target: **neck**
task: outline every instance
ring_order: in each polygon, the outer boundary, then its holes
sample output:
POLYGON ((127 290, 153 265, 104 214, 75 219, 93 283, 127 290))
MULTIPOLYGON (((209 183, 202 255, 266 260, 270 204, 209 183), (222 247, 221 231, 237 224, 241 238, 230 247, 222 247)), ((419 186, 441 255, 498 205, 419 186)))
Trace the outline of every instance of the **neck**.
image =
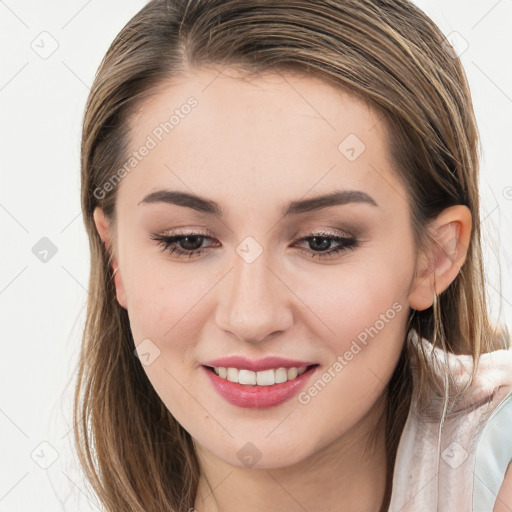
POLYGON ((386 509, 390 491, 390 480, 387 468, 386 438, 385 433, 386 398, 384 393, 364 418, 349 431, 309 457, 290 466, 269 469, 241 468, 227 464, 196 445, 201 471, 194 507, 197 512, 239 512, 242 502, 244 510, 252 512, 279 510, 286 510, 290 512, 303 512, 307 510, 321 510, 325 512, 354 512, 362 510, 369 512, 379 512, 386 509))

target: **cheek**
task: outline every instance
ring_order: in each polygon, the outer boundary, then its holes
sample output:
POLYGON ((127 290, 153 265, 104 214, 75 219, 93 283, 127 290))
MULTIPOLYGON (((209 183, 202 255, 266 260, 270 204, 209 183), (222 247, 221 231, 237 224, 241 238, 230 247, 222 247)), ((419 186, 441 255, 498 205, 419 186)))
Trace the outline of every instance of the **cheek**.
POLYGON ((404 277, 405 265, 409 265, 408 271, 413 272, 411 263, 382 259, 371 264, 359 262, 340 270, 338 275, 330 279, 316 279, 312 282, 304 282, 301 296, 306 304, 310 304, 319 319, 312 320, 319 326, 317 332, 328 350, 329 355, 319 376, 321 381, 304 390, 301 400, 310 415, 322 417, 325 425, 330 425, 325 437, 334 436, 350 428, 367 413, 384 390, 392 375, 398 361, 405 339, 404 334, 409 313, 407 298, 407 281, 404 277))
MULTIPOLYGON (((190 400, 190 393, 194 396, 200 396, 192 384, 194 375, 197 371, 195 354, 196 342, 200 339, 206 313, 204 308, 207 304, 205 296, 212 285, 205 281, 196 282, 189 277, 185 280, 184 273, 154 270, 145 273, 142 264, 131 275, 129 305, 130 326, 135 343, 145 347, 151 358, 150 364, 143 364, 143 368, 156 392, 179 422, 188 427, 191 415, 190 400)), ((195 411, 195 416, 204 412, 200 410, 195 411)))
MULTIPOLYGON (((128 301, 131 327, 135 337, 153 337, 158 343, 167 345, 171 339, 173 346, 179 346, 181 340, 185 343, 192 333, 194 326, 199 326, 197 313, 209 288, 207 280, 197 282, 188 275, 188 279, 183 278, 184 273, 174 272, 164 272, 142 273, 131 280, 128 301), (189 335, 185 335, 185 331, 189 331, 189 335)), ((172 349, 171 345, 165 348, 172 349)))
POLYGON ((387 257, 381 252, 378 256, 370 255, 367 259, 355 258, 342 264, 328 268, 318 272, 302 275, 295 288, 297 294, 312 311, 318 320, 318 325, 323 324, 321 328, 322 337, 326 340, 331 340, 332 347, 339 352, 348 349, 347 344, 375 325, 379 331, 398 332, 403 327, 402 322, 396 322, 395 318, 403 318, 398 313, 407 312, 409 283, 413 273, 413 267, 411 259, 395 257, 391 254, 387 257))
POLYGON ((134 270, 130 284, 129 314, 131 331, 136 345, 147 339, 151 340, 150 346, 158 355, 150 365, 143 367, 153 386, 168 408, 180 422, 187 422, 187 407, 190 407, 190 395, 182 391, 186 389, 195 396, 200 396, 200 390, 195 388, 195 379, 197 375, 198 348, 199 342, 204 336, 205 326, 215 313, 211 292, 219 278, 215 275, 205 275, 189 270, 180 272, 173 268, 152 268, 144 271, 142 264, 134 270))
POLYGON ((194 278, 187 263, 181 266, 166 260, 166 255, 159 249, 129 233, 126 237, 126 245, 122 260, 124 290, 127 301, 131 328, 135 343, 145 338, 153 338, 160 341, 172 335, 172 333, 188 320, 187 313, 200 300, 203 283, 194 278))

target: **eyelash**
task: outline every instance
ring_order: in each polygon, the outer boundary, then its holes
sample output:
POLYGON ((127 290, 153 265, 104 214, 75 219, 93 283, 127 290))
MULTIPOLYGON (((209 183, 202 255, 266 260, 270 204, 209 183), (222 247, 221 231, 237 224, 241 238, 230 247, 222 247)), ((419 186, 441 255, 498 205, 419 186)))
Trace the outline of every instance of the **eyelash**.
MULTIPOLYGON (((358 240, 354 237, 345 237, 333 235, 332 233, 318 232, 309 235, 298 240, 298 242, 305 241, 315 238, 326 239, 339 243, 338 248, 327 251, 320 252, 310 251, 302 248, 302 253, 307 253, 308 257, 322 259, 331 258, 346 250, 354 250, 358 245, 358 240)), ((163 251, 167 251, 171 254, 176 254, 179 258, 189 257, 187 258, 197 257, 210 249, 183 250, 176 245, 181 240, 188 237, 195 237, 203 239, 212 238, 207 235, 200 233, 190 232, 172 236, 152 235, 149 237, 153 240, 158 241, 163 251)))

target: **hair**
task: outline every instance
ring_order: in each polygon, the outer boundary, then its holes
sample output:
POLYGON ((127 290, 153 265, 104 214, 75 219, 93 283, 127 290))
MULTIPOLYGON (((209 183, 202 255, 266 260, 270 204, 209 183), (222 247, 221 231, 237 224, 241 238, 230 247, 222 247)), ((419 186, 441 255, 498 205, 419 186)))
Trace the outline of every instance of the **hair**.
MULTIPOLYGON (((466 205, 472 213, 472 231, 465 261, 455 279, 440 296, 434 296, 434 306, 422 311, 410 310, 408 325, 447 352, 472 355, 477 363, 480 355, 510 341, 491 324, 487 309, 481 245, 478 183, 480 142, 469 88, 461 62, 436 24, 409 0, 279 0, 151 0, 126 25, 111 44, 98 69, 85 109, 81 148, 81 203, 91 253, 89 295, 74 398, 74 435, 81 466, 107 512, 123 510, 136 512, 187 511, 194 506, 200 471, 192 439, 170 413, 150 383, 135 353, 127 311, 118 304, 110 266, 117 247, 105 247, 94 225, 93 211, 99 205, 109 220, 111 233, 115 233, 117 187, 110 187, 99 197, 95 190, 111 180, 127 158, 130 139, 130 119, 147 99, 191 70, 208 65, 235 67, 248 77, 268 72, 291 73, 319 78, 367 103, 380 115, 385 127, 394 170, 406 186, 414 235, 418 250, 432 239, 427 226, 445 208, 459 204, 466 205)), ((404 341, 403 351, 388 386, 388 398, 385 419, 389 494, 396 450, 411 403, 413 347, 404 341)), ((439 389, 426 354, 417 353, 420 397, 431 392, 446 393, 446 389, 439 389)))

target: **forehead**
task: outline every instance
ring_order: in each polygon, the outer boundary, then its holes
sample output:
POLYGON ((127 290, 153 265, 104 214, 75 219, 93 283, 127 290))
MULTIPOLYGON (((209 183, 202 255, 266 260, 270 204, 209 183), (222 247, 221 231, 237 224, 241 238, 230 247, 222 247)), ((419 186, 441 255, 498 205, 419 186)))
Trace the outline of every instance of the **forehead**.
POLYGON ((229 203, 274 200, 280 205, 286 201, 312 193, 326 193, 334 187, 338 188, 374 190, 378 195, 395 194, 400 187, 389 160, 386 128, 379 113, 357 98, 315 77, 286 73, 271 73, 249 78, 230 69, 202 68, 161 88, 151 98, 142 104, 131 120, 130 152, 138 152, 137 161, 120 184, 119 198, 132 196, 140 201, 148 192, 166 187, 218 198, 229 203))

